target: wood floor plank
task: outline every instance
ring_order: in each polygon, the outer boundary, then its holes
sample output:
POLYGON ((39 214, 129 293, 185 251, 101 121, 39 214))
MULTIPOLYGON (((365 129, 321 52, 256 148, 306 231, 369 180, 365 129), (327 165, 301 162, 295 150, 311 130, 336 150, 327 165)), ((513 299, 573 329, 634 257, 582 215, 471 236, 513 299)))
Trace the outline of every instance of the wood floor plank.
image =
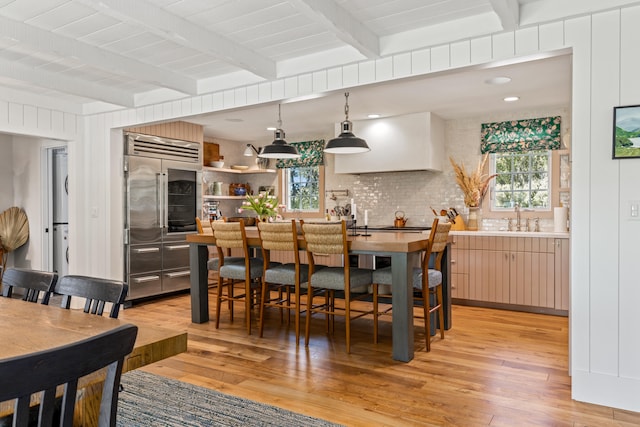
MULTIPOLYGON (((625 426, 640 425, 640 414, 572 400, 568 370, 568 319, 564 317, 462 306, 453 306, 452 329, 446 332, 444 341, 434 337, 431 353, 424 352, 423 326, 416 323, 415 358, 409 364, 391 360, 391 323, 387 320, 380 320, 379 344, 373 344, 372 319, 364 318, 352 322, 352 354, 346 355, 344 343, 344 320, 336 318, 334 335, 326 334, 323 317, 313 317, 310 346, 304 347, 304 335, 296 347, 294 324, 281 323, 278 311, 268 312, 263 339, 258 336, 257 321, 252 335, 246 335, 243 306, 235 305, 235 323, 230 323, 226 306, 222 314, 220 328, 215 330, 215 322, 197 325, 191 323, 189 294, 183 294, 135 305, 122 311, 121 318, 132 321, 142 320, 189 333, 188 352, 143 368, 150 372, 350 426, 445 426, 625 426)), ((214 297, 210 294, 210 307, 214 308, 214 297)))

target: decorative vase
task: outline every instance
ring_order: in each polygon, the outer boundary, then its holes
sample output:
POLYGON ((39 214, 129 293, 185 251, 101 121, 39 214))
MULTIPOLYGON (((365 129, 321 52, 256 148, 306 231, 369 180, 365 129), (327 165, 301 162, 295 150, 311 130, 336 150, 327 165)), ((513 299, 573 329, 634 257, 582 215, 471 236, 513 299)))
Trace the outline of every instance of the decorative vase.
POLYGON ((476 231, 480 229, 482 225, 482 211, 480 207, 468 207, 468 213, 467 230, 476 231))

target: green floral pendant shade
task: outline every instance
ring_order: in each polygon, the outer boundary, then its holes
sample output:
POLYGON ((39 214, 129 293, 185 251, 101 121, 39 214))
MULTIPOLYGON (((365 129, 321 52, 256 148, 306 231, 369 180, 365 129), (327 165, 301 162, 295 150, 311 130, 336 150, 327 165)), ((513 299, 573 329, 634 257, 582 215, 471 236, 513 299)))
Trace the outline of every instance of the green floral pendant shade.
POLYGON ((307 167, 323 165, 324 155, 323 157, 324 140, 313 140, 315 141, 293 142, 289 144, 296 147, 301 157, 296 159, 279 159, 276 163, 277 168, 307 167))
POLYGON ((561 116, 519 120, 481 124, 481 153, 519 152, 561 149, 561 116))

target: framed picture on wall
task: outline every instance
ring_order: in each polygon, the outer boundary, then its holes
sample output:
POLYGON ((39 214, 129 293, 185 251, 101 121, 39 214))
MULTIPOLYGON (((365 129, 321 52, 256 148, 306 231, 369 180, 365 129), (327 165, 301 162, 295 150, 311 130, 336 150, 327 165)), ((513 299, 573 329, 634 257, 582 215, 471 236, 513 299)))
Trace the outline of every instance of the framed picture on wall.
POLYGON ((613 134, 613 159, 634 158, 640 158, 640 105, 634 105, 630 106, 622 106, 614 107, 613 134))

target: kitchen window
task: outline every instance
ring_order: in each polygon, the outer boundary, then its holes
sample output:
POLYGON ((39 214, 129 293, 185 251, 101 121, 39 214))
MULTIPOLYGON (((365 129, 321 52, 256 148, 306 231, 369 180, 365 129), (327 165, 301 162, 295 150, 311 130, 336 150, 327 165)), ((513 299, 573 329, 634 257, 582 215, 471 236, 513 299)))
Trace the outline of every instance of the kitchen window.
POLYGON ((551 150, 503 153, 495 153, 491 155, 491 173, 497 174, 492 184, 491 210, 512 210, 517 203, 521 208, 537 210, 549 210, 551 201, 550 177, 551 157, 551 150))
POLYGON ((321 186, 323 182, 323 166, 312 166, 310 167, 297 167, 284 169, 283 174, 284 201, 287 211, 321 213, 320 201, 322 193, 321 186))
POLYGON ((291 143, 302 156, 297 159, 280 159, 276 165, 280 172, 281 194, 281 203, 285 205, 286 213, 294 213, 296 217, 317 217, 324 213, 324 158, 323 154, 324 140, 313 140, 315 141, 295 142, 291 143))

